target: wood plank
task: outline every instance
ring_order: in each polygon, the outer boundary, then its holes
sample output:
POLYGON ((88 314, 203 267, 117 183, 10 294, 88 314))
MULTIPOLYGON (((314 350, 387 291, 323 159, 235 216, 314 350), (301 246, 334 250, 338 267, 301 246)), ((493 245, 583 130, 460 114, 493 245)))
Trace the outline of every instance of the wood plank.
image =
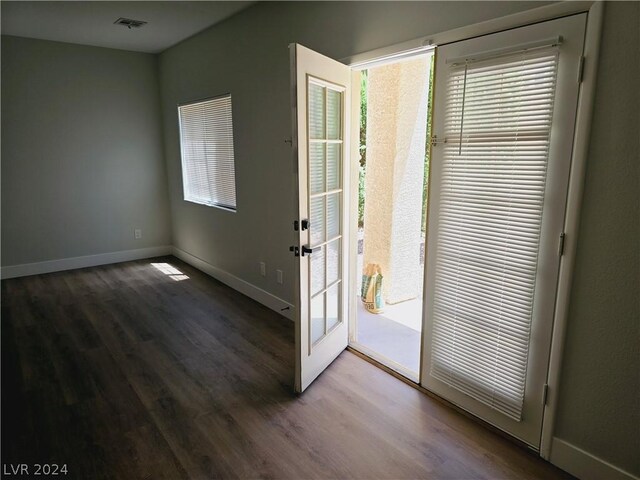
POLYGON ((71 478, 304 478, 555 479, 571 477, 523 449, 348 352, 344 352, 302 396, 293 394, 294 352, 293 323, 171 256, 2 281, 2 463, 37 462, 67 463, 71 478), (165 264, 169 264, 183 275, 179 281, 166 272, 165 264))

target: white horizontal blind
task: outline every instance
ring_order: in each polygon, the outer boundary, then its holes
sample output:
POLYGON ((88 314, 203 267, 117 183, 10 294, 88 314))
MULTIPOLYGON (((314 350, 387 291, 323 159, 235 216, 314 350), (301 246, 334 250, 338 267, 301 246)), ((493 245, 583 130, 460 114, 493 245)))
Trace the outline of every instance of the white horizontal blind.
POLYGON ((180 130, 184 199, 192 202, 234 210, 236 209, 236 193, 232 118, 231 94, 220 97, 179 106, 180 130))
POLYGON ((431 372, 432 376, 516 420, 521 420, 540 239, 558 55, 556 49, 550 47, 448 66, 444 151, 439 202, 433 302, 431 372))

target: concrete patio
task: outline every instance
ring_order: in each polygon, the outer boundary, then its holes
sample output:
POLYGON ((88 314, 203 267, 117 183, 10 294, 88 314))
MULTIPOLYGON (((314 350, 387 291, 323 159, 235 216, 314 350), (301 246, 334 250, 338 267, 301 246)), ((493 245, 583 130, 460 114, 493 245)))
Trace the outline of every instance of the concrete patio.
POLYGON ((420 298, 398 304, 386 306, 384 313, 374 314, 367 311, 359 300, 358 305, 357 332, 357 342, 370 349, 389 360, 399 364, 417 375, 419 374, 420 357, 421 319, 422 308, 420 298))

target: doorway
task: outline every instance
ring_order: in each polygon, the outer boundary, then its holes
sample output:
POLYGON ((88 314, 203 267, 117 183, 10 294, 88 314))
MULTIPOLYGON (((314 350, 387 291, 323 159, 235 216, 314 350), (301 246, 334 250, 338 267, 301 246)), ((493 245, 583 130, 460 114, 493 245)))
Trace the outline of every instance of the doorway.
POLYGON ((365 65, 360 69, 360 113, 357 166, 357 244, 356 283, 350 286, 350 294, 357 304, 350 333, 350 344, 356 349, 414 381, 419 381, 421 350, 426 220, 431 126, 431 100, 433 84, 433 52, 423 52, 413 56, 381 64, 365 65))
POLYGON ((433 134, 429 139, 430 62, 414 62, 429 46, 360 67, 345 65, 300 46, 292 45, 292 72, 296 134, 293 139, 300 214, 294 224, 298 242, 289 248, 298 258, 300 281, 296 327, 296 390, 301 393, 349 345, 538 450, 548 390, 547 379, 558 278, 563 255, 564 225, 570 181, 573 142, 579 99, 586 17, 584 13, 439 45, 434 77, 433 134), (394 328, 414 326, 419 342, 391 344, 390 328, 382 329, 383 322, 394 328), (327 274, 328 244, 338 243, 338 279, 327 274), (393 316, 396 306, 413 302, 420 307, 393 316), (412 347, 418 354, 418 366, 396 355, 410 353, 412 347), (362 128, 360 112, 363 93, 366 101, 366 128, 362 128), (337 185, 327 183, 334 166, 341 174, 337 185), (422 247, 425 210, 427 230, 427 247, 422 247), (378 323, 367 330, 363 325, 372 317, 378 323), (328 156, 329 145, 340 153, 328 156), (405 74, 413 67, 422 74, 405 74), (337 285, 338 295, 329 294, 337 285), (364 142, 356 139, 364 131, 364 142))

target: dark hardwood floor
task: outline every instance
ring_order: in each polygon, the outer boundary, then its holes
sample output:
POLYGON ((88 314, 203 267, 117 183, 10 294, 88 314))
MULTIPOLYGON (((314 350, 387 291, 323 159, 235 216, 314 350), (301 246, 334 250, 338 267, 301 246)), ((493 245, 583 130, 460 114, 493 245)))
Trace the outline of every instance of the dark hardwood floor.
POLYGON ((292 393, 294 365, 293 323, 172 257, 168 257, 2 281, 2 464, 37 464, 67 464, 69 478, 167 478, 295 478, 555 479, 572 477, 350 353, 345 351, 301 397, 292 393), (170 273, 164 265, 169 263, 187 277, 170 273))

